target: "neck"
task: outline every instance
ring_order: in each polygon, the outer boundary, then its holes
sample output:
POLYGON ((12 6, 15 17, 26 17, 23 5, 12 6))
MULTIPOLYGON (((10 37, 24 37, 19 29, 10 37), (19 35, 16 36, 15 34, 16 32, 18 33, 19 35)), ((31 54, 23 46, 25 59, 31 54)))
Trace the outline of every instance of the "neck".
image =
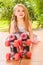
POLYGON ((18 17, 17 21, 19 22, 23 22, 25 21, 21 18, 19 19, 18 17))

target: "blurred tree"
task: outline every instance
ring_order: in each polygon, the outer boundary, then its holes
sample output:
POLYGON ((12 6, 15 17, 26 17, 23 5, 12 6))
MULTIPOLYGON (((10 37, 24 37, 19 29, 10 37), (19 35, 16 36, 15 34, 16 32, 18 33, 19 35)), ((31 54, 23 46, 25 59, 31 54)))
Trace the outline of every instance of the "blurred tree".
POLYGON ((32 20, 37 20, 37 23, 39 23, 38 26, 39 28, 41 24, 41 27, 43 27, 43 0, 0 0, 0 19, 4 19, 11 20, 12 12, 13 12, 13 8, 17 3, 21 3, 25 5, 27 8, 30 15, 31 20, 34 21, 32 20))
POLYGON ((15 4, 20 3, 24 4, 27 8, 29 12, 31 19, 35 19, 34 16, 33 10, 32 9, 30 5, 30 2, 27 0, 7 0, 3 1, 5 0, 0 0, 0 14, 1 12, 0 16, 0 20, 1 18, 4 19, 11 19, 13 8, 15 5, 15 4))
POLYGON ((39 24, 38 25, 39 28, 41 24, 41 27, 43 27, 43 0, 29 0, 29 1, 31 5, 31 7, 34 13, 34 15, 39 24))

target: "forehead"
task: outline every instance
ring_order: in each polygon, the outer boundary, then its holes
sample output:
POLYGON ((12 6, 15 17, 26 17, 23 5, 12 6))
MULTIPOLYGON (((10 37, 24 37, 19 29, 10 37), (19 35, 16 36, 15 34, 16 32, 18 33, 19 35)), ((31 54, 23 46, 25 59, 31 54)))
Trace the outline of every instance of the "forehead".
POLYGON ((22 6, 18 6, 14 9, 17 10, 24 10, 24 7, 22 6))

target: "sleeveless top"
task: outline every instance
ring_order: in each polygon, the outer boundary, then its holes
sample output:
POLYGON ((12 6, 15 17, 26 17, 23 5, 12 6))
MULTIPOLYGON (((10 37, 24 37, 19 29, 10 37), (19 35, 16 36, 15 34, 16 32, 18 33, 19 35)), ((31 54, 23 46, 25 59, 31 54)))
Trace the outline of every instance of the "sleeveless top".
POLYGON ((17 25, 18 28, 20 32, 23 32, 28 34, 29 36, 29 32, 25 29, 25 26, 23 26, 17 25))

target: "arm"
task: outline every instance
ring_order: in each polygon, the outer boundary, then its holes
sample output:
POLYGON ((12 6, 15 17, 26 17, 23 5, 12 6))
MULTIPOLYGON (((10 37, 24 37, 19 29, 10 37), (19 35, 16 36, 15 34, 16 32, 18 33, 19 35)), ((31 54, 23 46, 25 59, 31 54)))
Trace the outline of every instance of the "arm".
POLYGON ((29 22, 29 27, 28 27, 30 38, 33 43, 34 40, 32 28, 32 24, 30 20, 29 22))
POLYGON ((11 21, 10 28, 10 34, 13 34, 16 30, 15 29, 15 25, 14 21, 11 21))

